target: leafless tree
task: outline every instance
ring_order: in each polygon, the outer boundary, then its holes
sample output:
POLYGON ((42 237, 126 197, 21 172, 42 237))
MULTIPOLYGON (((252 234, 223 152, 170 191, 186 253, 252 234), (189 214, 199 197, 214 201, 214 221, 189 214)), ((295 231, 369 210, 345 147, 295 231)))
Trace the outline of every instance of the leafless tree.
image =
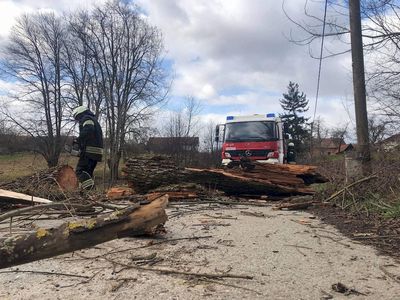
MULTIPOLYGON (((349 36, 350 32, 349 23, 349 11, 348 4, 344 1, 327 0, 327 10, 325 22, 324 21, 324 10, 325 0, 317 1, 304 0, 303 11, 303 16, 300 20, 291 16, 287 9, 287 1, 283 1, 282 8, 287 17, 299 30, 297 34, 290 31, 289 40, 299 45, 308 45, 310 48, 310 55, 315 58, 320 58, 312 53, 312 47, 315 42, 319 42, 324 35, 324 37, 339 41, 343 44, 341 50, 325 48, 325 53, 324 58, 342 54, 350 51, 350 40, 349 36), (323 27, 325 23, 325 31, 323 35, 323 27)), ((392 39, 398 35, 396 32, 384 30, 382 26, 382 18, 385 19, 385 16, 389 16, 388 11, 397 8, 396 0, 361 0, 361 12, 363 20, 362 27, 362 32, 365 50, 369 50, 374 51, 390 43, 392 39)), ((339 44, 334 44, 336 48, 339 44)))
POLYGON ((310 152, 313 155, 319 155, 321 154, 316 150, 321 148, 321 144, 323 139, 325 139, 329 137, 329 130, 325 125, 323 120, 319 117, 313 122, 314 131, 313 129, 312 135, 313 133, 310 152))
POLYGON ((104 111, 104 95, 101 86, 100 71, 94 57, 87 46, 86 34, 88 29, 89 21, 90 16, 88 12, 82 11, 72 14, 66 15, 68 35, 65 44, 63 56, 63 65, 65 70, 66 78, 68 78, 68 102, 69 106, 85 105, 91 109, 99 119, 104 111))
POLYGON ((190 164, 193 160, 194 153, 198 151, 199 133, 200 132, 198 115, 201 109, 199 101, 191 96, 185 98, 183 107, 179 110, 171 113, 165 125, 162 129, 163 135, 168 138, 169 143, 168 147, 169 149, 168 154, 174 157, 176 161, 180 164, 186 165, 190 164))
POLYGON ((217 150, 218 146, 216 140, 215 142, 216 132, 216 124, 214 121, 210 120, 204 125, 203 136, 204 150, 212 154, 214 154, 217 150))
POLYGON ((345 144, 345 138, 348 137, 348 124, 345 124, 345 125, 331 129, 330 134, 331 138, 337 141, 337 151, 340 152, 340 146, 343 144, 345 144))
POLYGON ((386 137, 390 134, 390 126, 391 122, 386 120, 379 119, 378 117, 374 116, 370 118, 369 118, 368 122, 369 130, 369 138, 371 145, 375 145, 382 141, 386 137))
POLYGON ((373 24, 387 40, 377 48, 376 54, 371 57, 371 66, 367 74, 368 78, 368 84, 369 96, 377 105, 378 112, 385 115, 385 122, 391 121, 392 124, 400 124, 400 99, 399 95, 400 91, 400 57, 399 53, 400 47, 400 6, 394 1, 386 1, 385 10, 381 9, 374 9, 374 15, 373 24))
POLYGON ((71 24, 75 36, 79 37, 82 47, 88 54, 90 68, 92 73, 90 77, 92 81, 90 86, 98 89, 97 97, 102 100, 102 106, 105 112, 105 120, 107 128, 106 133, 110 142, 110 158, 109 162, 112 180, 118 177, 118 168, 125 142, 125 138, 128 131, 137 126, 147 119, 152 112, 152 108, 165 100, 168 88, 165 71, 162 65, 163 44, 161 34, 155 27, 150 26, 142 16, 136 6, 120 1, 111 1, 102 6, 96 8, 92 11, 75 15, 71 24))
POLYGON ((198 133, 198 121, 196 118, 200 111, 200 104, 198 100, 191 96, 186 96, 183 107, 177 111, 171 113, 170 117, 164 129, 164 135, 171 137, 185 137, 192 136, 198 133))
POLYGON ((11 106, 18 106, 21 108, 8 110, 3 106, 3 114, 27 134, 33 137, 36 144, 36 151, 43 155, 49 167, 57 165, 62 146, 63 106, 63 76, 61 68, 61 56, 65 35, 65 29, 60 19, 52 13, 41 13, 21 16, 11 31, 11 35, 8 43, 4 50, 3 58, 1 63, 3 75, 14 80, 18 83, 18 91, 8 96, 15 101, 7 104, 11 106))
MULTIPOLYGON (((371 104, 378 104, 373 108, 385 115, 398 124, 400 120, 400 99, 399 95, 400 77, 399 57, 400 43, 400 3, 396 0, 361 0, 362 30, 364 45, 364 52, 366 56, 366 71, 368 99, 371 104)), ((323 9, 325 1, 314 1, 304 0, 304 7, 303 18, 299 19, 293 18, 288 11, 285 0, 283 4, 283 9, 288 18, 295 24, 295 28, 299 29, 296 34, 291 34, 289 40, 299 45, 305 45, 309 46, 311 56, 315 58, 321 58, 314 54, 313 50, 315 42, 319 43, 322 36, 324 22, 323 17, 323 9)), ((327 13, 324 36, 331 41, 330 45, 334 45, 336 49, 330 49, 325 42, 323 58, 339 55, 350 51, 348 6, 346 2, 328 0, 327 13), (335 44, 335 40, 341 42, 335 44)))

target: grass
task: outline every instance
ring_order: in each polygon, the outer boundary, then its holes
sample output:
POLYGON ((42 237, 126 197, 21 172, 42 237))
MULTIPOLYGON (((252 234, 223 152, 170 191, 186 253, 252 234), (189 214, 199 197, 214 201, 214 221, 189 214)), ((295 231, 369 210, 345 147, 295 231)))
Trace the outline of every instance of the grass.
POLYGON ((399 218, 400 216, 400 202, 398 202, 394 204, 387 208, 383 211, 383 215, 388 218, 399 218))
MULTIPOLYGON (((393 191, 384 195, 378 193, 365 190, 362 194, 356 192, 354 195, 350 190, 337 196, 337 197, 331 201, 343 209, 353 212, 366 212, 368 216, 370 213, 382 215, 386 218, 400 218, 400 198, 393 191)), ((316 191, 317 197, 321 200, 326 199, 338 189, 329 182, 324 184, 313 185, 313 189, 316 191)))
POLYGON ((15 179, 19 177, 30 175, 40 170, 47 168, 47 165, 44 159, 40 155, 32 153, 14 153, 16 154, 4 155, 0 155, 0 183, 10 181, 15 179))
MULTIPOLYGON (((33 174, 41 170, 47 169, 47 163, 41 155, 34 153, 29 153, 25 152, 23 153, 19 153, 3 155, 0 155, 0 183, 2 183, 14 180, 20 177, 28 176, 33 174)), ((79 158, 64 154, 60 157, 59 164, 62 165, 66 164, 75 168, 79 158)), ((103 182, 104 165, 101 161, 95 169, 94 176, 97 182, 103 182)), ((106 171, 106 179, 108 173, 106 171)))

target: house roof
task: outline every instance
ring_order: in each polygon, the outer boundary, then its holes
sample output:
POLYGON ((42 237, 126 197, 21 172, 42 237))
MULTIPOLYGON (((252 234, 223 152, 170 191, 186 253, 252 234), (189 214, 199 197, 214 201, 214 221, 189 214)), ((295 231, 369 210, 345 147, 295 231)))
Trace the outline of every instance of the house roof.
POLYGON ((391 143, 396 142, 400 143, 400 133, 393 135, 387 138, 380 143, 386 144, 384 143, 391 143))
POLYGON ((351 144, 341 144, 338 150, 339 151, 336 151, 337 154, 348 151, 354 149, 354 146, 351 144))

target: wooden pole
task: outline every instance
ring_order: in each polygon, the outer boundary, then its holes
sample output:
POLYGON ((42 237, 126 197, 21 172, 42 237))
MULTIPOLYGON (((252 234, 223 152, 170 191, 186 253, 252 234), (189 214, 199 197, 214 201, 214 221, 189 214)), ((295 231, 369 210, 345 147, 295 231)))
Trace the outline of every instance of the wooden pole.
POLYGON ((365 176, 371 173, 368 125, 367 108, 366 103, 365 80, 364 61, 362 36, 361 27, 360 0, 349 0, 350 20, 351 42, 351 47, 353 67, 353 83, 356 121, 357 141, 357 151, 358 155, 357 159, 360 160, 362 168, 362 172, 365 176))

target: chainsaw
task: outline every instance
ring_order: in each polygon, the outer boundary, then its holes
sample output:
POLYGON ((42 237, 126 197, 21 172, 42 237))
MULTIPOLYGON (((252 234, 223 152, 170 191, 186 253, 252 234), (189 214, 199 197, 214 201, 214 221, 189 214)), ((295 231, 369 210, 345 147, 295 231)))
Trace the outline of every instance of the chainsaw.
POLYGON ((72 142, 72 145, 68 144, 65 144, 64 148, 66 152, 70 153, 73 156, 80 156, 80 152, 79 145, 77 138, 74 138, 72 142))

